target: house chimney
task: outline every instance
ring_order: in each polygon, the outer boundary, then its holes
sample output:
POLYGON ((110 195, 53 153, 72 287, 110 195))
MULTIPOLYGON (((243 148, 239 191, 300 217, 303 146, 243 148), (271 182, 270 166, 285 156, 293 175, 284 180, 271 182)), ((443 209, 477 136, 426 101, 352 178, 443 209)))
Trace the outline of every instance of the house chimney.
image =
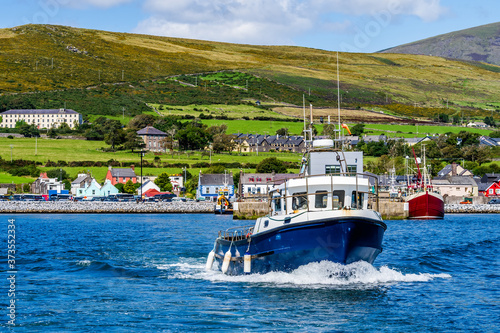
POLYGON ((454 161, 452 164, 452 176, 457 176, 457 165, 454 161))
POLYGON ((135 172, 135 166, 133 163, 130 167, 132 170, 133 171, 135 172))
POLYGON ((109 172, 110 171, 112 170, 112 166, 110 164, 108 167, 109 172))

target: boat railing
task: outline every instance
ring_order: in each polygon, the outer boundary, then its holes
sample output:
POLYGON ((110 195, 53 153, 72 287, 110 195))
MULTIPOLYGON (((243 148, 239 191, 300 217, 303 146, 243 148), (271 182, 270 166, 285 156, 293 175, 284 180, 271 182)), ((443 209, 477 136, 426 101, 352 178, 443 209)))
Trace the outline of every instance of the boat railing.
MULTIPOLYGON (((311 203, 310 197, 313 197, 319 193, 314 193, 309 191, 310 187, 308 179, 314 177, 328 176, 330 179, 330 189, 326 190, 319 194, 326 194, 327 198, 330 198, 331 202, 330 206, 332 210, 345 209, 347 208, 345 205, 339 205, 339 202, 345 203, 345 198, 336 203, 334 201, 336 191, 339 190, 334 183, 334 177, 342 176, 355 177, 356 181, 355 190, 355 199, 348 208, 352 209, 363 209, 363 202, 359 200, 363 194, 367 195, 368 203, 367 208, 379 211, 379 194, 378 181, 377 176, 363 173, 348 172, 334 173, 311 175, 303 175, 288 179, 305 179, 305 191, 303 192, 287 195, 286 181, 283 191, 284 194, 279 197, 284 199, 285 206, 281 209, 287 214, 296 211, 304 210, 311 211, 311 203), (364 191, 360 188, 359 179, 368 179, 368 191, 364 191), (287 207, 287 202, 290 197, 294 203, 296 197, 298 202, 296 207, 287 207), (373 180, 373 187, 369 185, 371 177, 373 180)), ((269 192, 269 213, 272 213, 273 200, 277 198, 272 196, 272 192, 269 192)), ((320 208, 325 208, 329 205, 327 204, 320 208)), ((317 210, 315 206, 313 210, 317 210)))
POLYGON ((235 241, 242 240, 247 238, 253 233, 254 227, 253 225, 249 225, 247 226, 235 227, 224 230, 219 231, 219 238, 220 238, 231 241, 235 241))

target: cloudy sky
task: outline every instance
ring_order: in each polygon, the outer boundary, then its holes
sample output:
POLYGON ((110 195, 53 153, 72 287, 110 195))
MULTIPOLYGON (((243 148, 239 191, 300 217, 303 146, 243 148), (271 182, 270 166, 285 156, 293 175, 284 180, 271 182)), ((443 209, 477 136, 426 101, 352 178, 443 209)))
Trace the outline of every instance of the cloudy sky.
POLYGON ((500 1, 496 0, 331 0, 123 0, 0 0, 2 5, 0 13, 0 28, 7 28, 30 23, 45 23, 111 31, 137 33, 249 44, 270 45, 294 45, 335 51, 372 52, 445 33, 499 21, 500 1))

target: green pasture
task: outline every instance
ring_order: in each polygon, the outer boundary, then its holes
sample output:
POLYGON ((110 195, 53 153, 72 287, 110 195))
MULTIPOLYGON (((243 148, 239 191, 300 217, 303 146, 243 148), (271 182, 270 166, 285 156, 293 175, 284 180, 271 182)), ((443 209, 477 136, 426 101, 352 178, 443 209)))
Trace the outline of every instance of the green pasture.
POLYGON ((257 106, 245 104, 235 105, 218 104, 200 105, 187 105, 183 106, 179 105, 170 105, 149 103, 165 116, 170 115, 178 115, 182 116, 187 115, 191 115, 197 117, 202 113, 206 115, 212 115, 213 117, 220 116, 227 116, 231 118, 241 118, 245 116, 252 118, 256 116, 260 116, 271 117, 281 119, 289 119, 290 117, 268 110, 257 107, 257 106))
MULTIPOLYGON (((246 133, 275 135, 277 130, 283 128, 288 128, 289 132, 289 135, 302 135, 304 124, 300 122, 270 121, 244 120, 228 120, 206 119, 201 123, 211 126, 225 124, 228 126, 226 133, 230 134, 239 133, 246 133)), ((320 133, 322 130, 322 126, 316 126, 320 133)))
POLYGON ((5 183, 17 184, 30 183, 34 181, 36 179, 29 177, 21 177, 13 176, 7 173, 1 172, 0 173, 0 183, 7 184, 5 183))
POLYGON ((444 134, 449 132, 454 133, 458 133, 461 131, 465 131, 475 133, 482 135, 488 135, 493 131, 490 129, 484 129, 454 126, 442 126, 420 125, 400 125, 366 124, 365 128, 365 132, 373 132, 368 134, 376 135, 384 133, 389 137, 422 137, 426 135, 430 136, 444 134))

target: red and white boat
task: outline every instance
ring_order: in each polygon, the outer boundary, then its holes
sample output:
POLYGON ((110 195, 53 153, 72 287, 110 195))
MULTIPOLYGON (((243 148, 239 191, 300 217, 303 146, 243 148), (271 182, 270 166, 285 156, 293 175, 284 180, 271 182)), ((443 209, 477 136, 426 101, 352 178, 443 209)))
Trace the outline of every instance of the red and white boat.
POLYGON ((434 190, 427 172, 427 169, 425 163, 425 149, 424 152, 424 171, 422 175, 414 150, 413 152, 417 166, 418 174, 416 183, 408 185, 408 193, 405 200, 408 204, 409 214, 408 219, 440 219, 444 218, 444 200, 441 194, 434 190))

